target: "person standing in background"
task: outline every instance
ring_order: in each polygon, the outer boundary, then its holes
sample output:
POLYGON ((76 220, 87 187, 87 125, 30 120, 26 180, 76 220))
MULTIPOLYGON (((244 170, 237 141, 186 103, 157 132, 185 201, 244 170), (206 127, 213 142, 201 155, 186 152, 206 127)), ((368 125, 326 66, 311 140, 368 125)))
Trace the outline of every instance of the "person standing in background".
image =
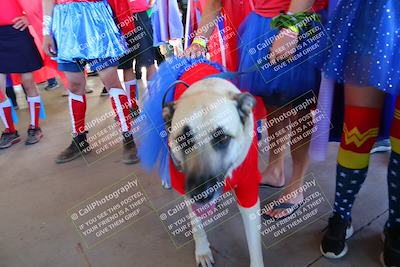
POLYGON ((125 88, 128 98, 130 107, 133 111, 134 117, 137 113, 138 107, 136 96, 137 96, 138 84, 136 74, 133 68, 133 62, 135 62, 135 69, 137 70, 142 67, 146 67, 146 77, 147 83, 149 83, 153 74, 156 72, 155 61, 155 51, 153 45, 153 32, 151 20, 148 15, 147 11, 150 7, 149 3, 145 0, 130 0, 129 3, 133 21, 134 21, 135 27, 133 31, 125 35, 126 41, 128 45, 128 51, 124 56, 120 58, 118 68, 123 70, 123 75, 125 88))
POLYGON ((69 104, 72 127, 72 143, 63 151, 59 155, 56 160, 57 163, 64 163, 73 160, 90 151, 90 147, 87 141, 87 134, 85 122, 86 112, 86 98, 85 94, 86 84, 86 79, 84 71, 86 64, 90 65, 91 69, 97 71, 103 83, 109 92, 111 103, 121 130, 123 139, 123 163, 132 164, 139 162, 136 152, 136 146, 130 131, 132 121, 130 115, 127 95, 123 89, 118 77, 117 70, 118 60, 126 51, 126 43, 120 31, 133 29, 133 25, 120 23, 121 27, 117 26, 114 20, 114 14, 119 22, 127 20, 126 11, 128 2, 112 0, 107 1, 95 0, 91 1, 69 0, 43 0, 43 33, 44 37, 43 48, 46 54, 57 60, 59 70, 64 72, 70 85, 69 104), (121 14, 117 12, 124 10, 121 14), (82 19, 77 20, 78 16, 82 19))
POLYGON ((39 69, 43 66, 42 59, 33 38, 28 29, 29 23, 20 3, 15 0, 2 0, 2 6, 3 10, 0 14, 0 116, 5 129, 2 133, 0 140, 0 149, 7 148, 20 141, 20 136, 15 128, 11 113, 12 105, 5 93, 6 83, 6 74, 15 73, 21 74, 22 82, 27 94, 27 98, 31 119, 27 134, 26 145, 31 145, 40 141, 43 136, 39 123, 39 117, 41 106, 41 100, 38 88, 34 81, 32 72, 39 69))

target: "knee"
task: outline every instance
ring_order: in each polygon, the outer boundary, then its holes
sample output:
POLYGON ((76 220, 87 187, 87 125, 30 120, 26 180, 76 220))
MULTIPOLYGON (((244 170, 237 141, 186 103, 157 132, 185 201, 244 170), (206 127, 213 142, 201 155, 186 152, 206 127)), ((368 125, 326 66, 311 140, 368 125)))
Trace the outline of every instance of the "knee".
POLYGON ((85 86, 85 81, 77 80, 73 80, 71 81, 70 79, 69 83, 70 91, 74 93, 78 93, 84 90, 85 86))
POLYGON ((32 73, 23 73, 25 74, 21 74, 21 81, 24 86, 27 87, 33 83, 34 83, 33 77, 32 73))

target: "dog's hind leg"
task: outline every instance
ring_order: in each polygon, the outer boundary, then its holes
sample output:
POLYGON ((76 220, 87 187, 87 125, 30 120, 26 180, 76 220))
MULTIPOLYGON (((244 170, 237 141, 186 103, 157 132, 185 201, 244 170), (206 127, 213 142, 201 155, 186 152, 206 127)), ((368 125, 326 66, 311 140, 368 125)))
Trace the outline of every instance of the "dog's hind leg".
POLYGON ((189 204, 188 209, 191 220, 193 238, 195 242, 195 254, 196 262, 197 266, 206 267, 212 267, 214 263, 214 260, 208 239, 205 231, 202 226, 200 217, 199 219, 192 210, 191 206, 189 204))
POLYGON ((260 206, 260 202, 259 199, 254 206, 250 208, 244 208, 239 205, 239 209, 241 214, 245 230, 247 241, 250 257, 250 267, 262 267, 264 266, 263 262, 263 258, 261 240, 261 236, 259 228, 261 224, 261 219, 259 214, 260 206))

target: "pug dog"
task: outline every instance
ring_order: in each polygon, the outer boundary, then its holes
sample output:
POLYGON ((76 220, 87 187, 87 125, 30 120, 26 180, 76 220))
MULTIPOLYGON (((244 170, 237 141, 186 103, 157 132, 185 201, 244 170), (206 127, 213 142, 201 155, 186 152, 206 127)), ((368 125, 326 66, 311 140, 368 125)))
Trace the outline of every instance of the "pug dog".
MULTIPOLYGON (((215 208, 216 200, 223 194, 227 180, 234 176, 237 169, 242 168, 248 168, 250 163, 252 169, 258 171, 257 158, 248 159, 248 155, 254 144, 254 120, 252 110, 255 105, 255 100, 253 96, 247 93, 241 93, 234 84, 222 78, 214 77, 200 80, 190 85, 178 99, 165 105, 163 109, 163 117, 169 133, 168 142, 172 159, 177 169, 184 174, 185 178, 184 186, 187 199, 195 199, 192 205, 188 206, 188 210, 191 215, 192 232, 195 243, 195 254, 197 265, 204 267, 213 266, 214 260, 208 239, 205 231, 201 224, 202 207, 215 208)), ((238 204, 244 226, 250 257, 250 267, 263 267, 263 261, 261 239, 259 228, 261 223, 259 214, 260 206, 258 195, 258 175, 241 175, 247 170, 243 169, 233 181, 236 185, 238 204)))

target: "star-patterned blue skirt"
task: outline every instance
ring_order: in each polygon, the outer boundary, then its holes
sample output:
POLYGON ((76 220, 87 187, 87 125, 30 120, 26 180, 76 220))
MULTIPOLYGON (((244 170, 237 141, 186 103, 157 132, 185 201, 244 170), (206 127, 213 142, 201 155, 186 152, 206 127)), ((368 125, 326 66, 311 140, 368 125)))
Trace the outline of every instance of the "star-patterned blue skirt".
POLYGON ((323 61, 323 70, 327 76, 340 82, 356 84, 362 86, 371 86, 391 94, 400 95, 400 0, 341 0, 339 3, 327 28, 329 39, 328 43, 331 47, 323 61))

